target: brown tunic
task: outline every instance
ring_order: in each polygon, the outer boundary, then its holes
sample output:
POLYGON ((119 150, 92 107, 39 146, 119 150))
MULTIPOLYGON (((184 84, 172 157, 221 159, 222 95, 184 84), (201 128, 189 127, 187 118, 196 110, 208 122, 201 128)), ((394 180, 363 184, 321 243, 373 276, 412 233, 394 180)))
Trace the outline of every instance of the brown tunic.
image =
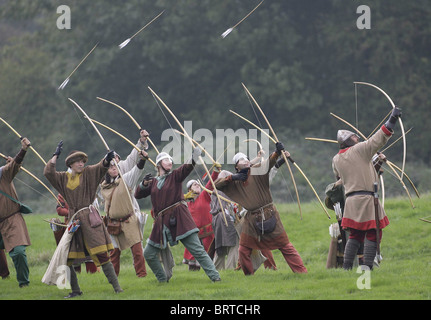
MULTIPOLYGON (((0 233, 3 239, 4 247, 7 252, 9 252, 14 248, 21 245, 31 246, 30 239, 26 225, 21 213, 17 213, 21 207, 16 203, 0 193, 0 220, 9 216, 11 216, 0 223, 0 233)), ((15 199, 19 200, 13 183, 13 179, 19 171, 21 165, 17 163, 15 158, 14 160, 2 167, 2 172, 0 180, 0 190, 1 190, 15 199)), ((20 153, 26 154, 23 150, 20 153)))
POLYGON ((150 186, 142 189, 140 184, 135 191, 135 198, 140 199, 151 195, 151 200, 155 219, 152 231, 147 242, 152 245, 158 248, 165 248, 168 240, 170 245, 175 245, 180 240, 195 232, 199 231, 186 205, 178 203, 184 199, 182 187, 182 183, 193 169, 193 164, 183 164, 166 176, 163 186, 160 190, 157 185, 158 181, 157 178, 153 178, 150 186), (158 215, 162 210, 176 203, 180 204, 174 208, 167 210, 164 214, 158 215))
POLYGON ((79 179, 79 184, 75 184, 73 189, 68 188, 68 182, 71 177, 67 172, 57 172, 55 168, 55 164, 49 160, 44 170, 44 175, 57 191, 62 194, 69 206, 69 220, 78 210, 83 209, 75 216, 74 220, 79 219, 81 223, 80 227, 73 235, 68 256, 68 259, 85 259, 88 253, 93 256, 103 253, 114 249, 109 235, 104 224, 91 225, 89 215, 90 211, 88 207, 92 204, 95 199, 98 186, 109 168, 103 166, 103 159, 98 164, 86 166, 80 175, 75 176, 75 179, 79 179))
MULTIPOLYGON (((386 144, 392 133, 382 126, 382 128, 366 141, 361 142, 351 147, 340 150, 338 154, 333 157, 333 169, 336 176, 341 178, 345 189, 346 195, 356 191, 365 191, 374 192, 374 183, 379 181, 378 176, 372 162, 372 158, 380 148, 386 144)), ((376 228, 374 199, 373 195, 353 195, 346 198, 342 223, 342 227, 360 230, 368 230, 376 228)), ((383 208, 379 202, 379 214, 380 228, 382 229, 390 223, 383 208)))
POLYGON ((278 156, 274 152, 268 159, 263 161, 259 165, 251 167, 248 178, 245 182, 241 181, 232 181, 231 176, 225 178, 217 179, 215 183, 216 188, 222 191, 232 200, 248 210, 247 214, 245 215, 240 239, 240 245, 254 249, 265 249, 274 250, 285 246, 289 241, 287 234, 281 221, 279 213, 272 203, 272 197, 269 184, 269 174, 270 170, 275 164, 278 156), (262 210, 266 221, 274 216, 276 220, 275 230, 270 233, 261 233, 255 225, 261 221, 262 210))

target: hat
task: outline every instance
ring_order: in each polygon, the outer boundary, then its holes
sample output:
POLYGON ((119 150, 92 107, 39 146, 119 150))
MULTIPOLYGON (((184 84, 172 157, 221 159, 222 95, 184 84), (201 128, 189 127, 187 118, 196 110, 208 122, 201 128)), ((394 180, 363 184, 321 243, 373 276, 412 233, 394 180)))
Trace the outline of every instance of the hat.
POLYGON ((341 145, 345 142, 351 137, 356 134, 348 130, 338 130, 337 135, 337 142, 341 145))
POLYGON ((194 183, 198 183, 198 181, 193 179, 189 181, 188 180, 186 187, 187 185, 187 189, 189 189, 193 184, 194 183))
POLYGON ((173 158, 167 153, 166 152, 162 152, 158 154, 156 158, 156 165, 158 165, 160 161, 162 161, 164 159, 168 159, 172 162, 173 162, 173 158))
POLYGON ((239 160, 242 159, 248 159, 248 158, 244 153, 238 152, 238 154, 237 152, 233 158, 233 163, 236 165, 239 160))
POLYGON ((70 154, 66 157, 65 162, 66 166, 69 167, 75 162, 81 160, 83 160, 85 164, 88 160, 88 155, 81 151, 74 150, 69 153, 70 154))

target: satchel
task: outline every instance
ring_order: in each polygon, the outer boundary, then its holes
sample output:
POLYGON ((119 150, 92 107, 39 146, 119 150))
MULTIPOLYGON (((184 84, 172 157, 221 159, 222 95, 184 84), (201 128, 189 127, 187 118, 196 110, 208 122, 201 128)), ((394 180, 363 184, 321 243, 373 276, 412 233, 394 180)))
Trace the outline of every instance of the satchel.
POLYGON ((15 199, 9 195, 0 190, 0 193, 4 195, 14 202, 20 205, 20 210, 18 211, 24 214, 28 214, 33 212, 31 208, 28 206, 15 199))
POLYGON ((255 223, 256 227, 261 234, 268 234, 274 231, 277 223, 277 220, 275 215, 272 215, 270 218, 263 221, 256 221, 255 223))
POLYGON ((122 232, 121 223, 119 220, 113 220, 109 218, 109 215, 106 220, 107 221, 106 225, 108 233, 111 235, 118 235, 122 232))

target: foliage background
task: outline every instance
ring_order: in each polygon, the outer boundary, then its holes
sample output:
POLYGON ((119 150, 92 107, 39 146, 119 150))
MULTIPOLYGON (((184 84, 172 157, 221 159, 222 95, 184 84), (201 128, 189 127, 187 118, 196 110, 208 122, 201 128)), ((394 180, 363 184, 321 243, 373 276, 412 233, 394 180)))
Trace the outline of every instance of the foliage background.
MULTIPOLYGON (((0 0, 0 115, 23 135, 27 136, 45 160, 49 159, 60 139, 65 143, 62 159, 72 148, 87 151, 93 164, 105 154, 104 147, 86 121, 66 98, 73 98, 94 118, 114 128, 134 141, 138 138, 138 131, 129 118, 113 107, 95 98, 102 97, 115 102, 124 107, 149 131, 154 142, 161 148, 160 134, 170 126, 147 88, 149 86, 166 102, 181 121, 193 120, 193 128, 207 128, 214 132, 218 128, 251 128, 227 110, 232 109, 266 128, 263 120, 257 119, 241 85, 245 83, 265 112, 277 134, 323 198, 325 186, 332 181, 331 160, 337 149, 335 145, 304 140, 308 136, 335 139, 337 129, 347 128, 328 114, 332 112, 357 125, 367 135, 391 109, 386 99, 374 89, 358 85, 356 97, 353 80, 373 83, 384 89, 402 109, 405 128, 415 127, 408 137, 407 172, 421 192, 431 189, 431 146, 429 142, 430 60, 431 2, 423 0, 407 1, 275 0, 267 0, 246 20, 224 40, 219 35, 244 17, 259 1, 222 0, 216 1, 169 0, 151 1, 145 0, 113 1, 0 0), (356 26, 356 7, 364 4, 371 8, 371 30, 360 30, 356 26), (59 30, 55 24, 59 15, 56 11, 61 3, 71 8, 72 26, 71 30, 59 30), (83 57, 98 42, 98 47, 72 77, 66 88, 60 92, 57 88, 83 57), (163 10, 164 14, 120 51, 117 46, 163 10)), ((16 184, 20 198, 42 212, 54 209, 55 204, 38 184, 22 174, 16 184), (24 183, 42 193, 45 197, 27 187, 24 183)), ((289 175, 285 171, 276 178, 274 196, 278 202, 295 202, 289 175)), ((19 149, 19 140, 6 126, 1 125, 0 153, 14 155, 19 149)), ((124 156, 131 148, 115 135, 101 129, 109 145, 124 156)), ((43 180, 43 165, 35 156, 27 155, 24 166, 43 180)), ((387 174, 387 196, 406 195, 396 179, 387 174)), ((295 171, 301 199, 311 199, 315 197, 299 174, 295 171)), ((386 153, 393 162, 400 163, 402 156, 401 143, 386 153)), ((177 125, 169 118, 172 127, 177 125)))

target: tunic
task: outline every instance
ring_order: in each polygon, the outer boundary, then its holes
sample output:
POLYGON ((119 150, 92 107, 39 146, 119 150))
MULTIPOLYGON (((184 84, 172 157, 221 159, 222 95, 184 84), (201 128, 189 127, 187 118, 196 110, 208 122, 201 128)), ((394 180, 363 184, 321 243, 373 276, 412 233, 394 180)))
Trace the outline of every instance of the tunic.
POLYGON ((162 188, 158 190, 158 181, 156 177, 152 179, 149 186, 142 188, 141 184, 136 188, 135 197, 140 199, 151 195, 151 200, 155 219, 152 231, 147 241, 151 245, 162 249, 166 248, 168 240, 170 245, 176 245, 178 241, 186 237, 195 232, 199 231, 186 205, 179 203, 184 200, 184 195, 182 189, 182 183, 193 170, 193 164, 183 164, 178 168, 170 172, 166 177, 162 188), (160 211, 176 203, 180 204, 174 208, 166 210, 163 214, 158 215, 160 211))
MULTIPOLYGON (((239 236, 235 227, 235 216, 233 204, 227 202, 221 199, 221 203, 225 210, 226 220, 228 224, 227 227, 224 220, 224 216, 220 208, 219 202, 215 194, 211 194, 211 209, 210 213, 213 215, 212 222, 213 227, 214 231, 215 240, 215 251, 220 250, 225 247, 234 247, 238 244, 238 240, 239 236)), ((218 191, 218 195, 228 198, 222 191, 218 191)))
POLYGON ((107 212, 109 205, 109 216, 113 219, 120 219, 132 214, 129 218, 121 223, 122 232, 118 236, 114 235, 111 235, 121 251, 122 251, 142 241, 142 235, 139 222, 137 215, 141 214, 140 211, 139 206, 131 190, 134 189, 141 175, 142 171, 135 165, 131 170, 121 175, 124 179, 118 178, 112 183, 109 184, 104 181, 101 185, 101 193, 105 201, 105 212, 107 212), (133 204, 133 208, 130 202, 123 179, 126 183, 129 187, 129 191, 133 204))
MULTIPOLYGON (((372 158, 380 148, 384 146, 390 138, 392 133, 384 126, 366 141, 361 142, 351 147, 340 150, 338 154, 333 157, 333 169, 336 176, 341 178, 344 186, 346 195, 353 192, 360 191, 365 191, 374 192, 374 183, 379 181, 378 176, 372 162, 372 158)), ((376 228, 374 198, 372 194, 368 195, 354 195, 347 197, 344 209, 344 215, 342 221, 342 228, 351 228, 364 231, 376 228)), ((383 208, 379 202, 379 214, 380 228, 382 229, 388 225, 389 221, 383 208)))
MULTIPOLYGON (((24 219, 19 212, 0 222, 0 231, 3 241, 3 245, 1 248, 9 252, 14 248, 21 245, 27 246, 31 245, 30 239, 24 219)), ((16 158, 1 168, 0 189, 7 194, 16 199, 19 200, 13 183, 13 179, 19 171, 21 164, 17 163, 16 158)), ((20 207, 21 206, 0 193, 0 220, 14 213, 19 211, 20 207)), ((19 154, 25 154, 24 149, 19 154)))
POLYGON ((216 188, 222 191, 232 200, 248 210, 247 214, 245 215, 242 230, 240 237, 240 245, 254 249, 263 249, 274 250, 285 246, 289 241, 287 234, 285 231, 278 212, 272 202, 272 197, 269 184, 269 175, 270 169, 275 165, 278 155, 274 152, 269 158, 250 168, 249 174, 246 181, 232 181, 232 177, 220 178, 215 181, 216 188), (256 223, 261 223, 262 215, 262 210, 264 215, 264 221, 274 217, 276 223, 274 231, 270 233, 262 233, 256 228, 256 223))
POLYGON ((99 184, 109 168, 103 166, 103 160, 94 165, 89 165, 84 168, 83 172, 72 177, 70 173, 64 172, 56 172, 55 165, 50 159, 45 167, 44 171, 44 175, 52 185, 64 198, 69 206, 69 211, 68 220, 78 211, 83 208, 75 217, 74 220, 80 219, 81 225, 77 231, 73 234, 68 255, 68 259, 85 259, 88 253, 92 256, 113 250, 113 246, 109 235, 104 224, 100 223, 91 225, 89 215, 90 211, 88 207, 94 202, 99 184), (68 185, 68 181, 78 179, 78 183, 68 185), (72 189, 68 188, 71 186, 75 187, 72 189))

